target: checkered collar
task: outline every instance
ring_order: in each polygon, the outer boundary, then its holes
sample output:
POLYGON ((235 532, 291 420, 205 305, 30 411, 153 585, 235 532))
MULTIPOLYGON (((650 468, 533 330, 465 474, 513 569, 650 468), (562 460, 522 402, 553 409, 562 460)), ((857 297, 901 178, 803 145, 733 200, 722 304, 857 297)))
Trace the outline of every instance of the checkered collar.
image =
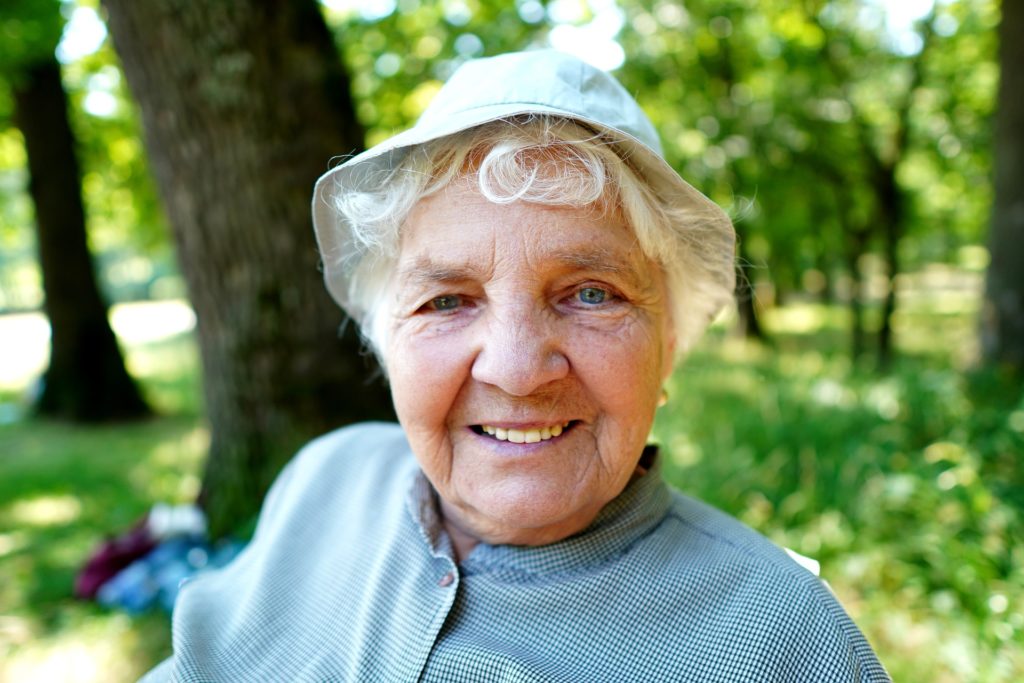
MULTIPOLYGON (((647 446, 640 462, 652 463, 646 474, 631 481, 620 495, 602 509, 589 527, 577 534, 557 542, 542 546, 525 546, 478 544, 461 565, 462 573, 501 573, 522 579, 588 570, 627 552, 631 546, 654 530, 668 512, 671 502, 670 492, 661 475, 661 466, 656 446, 647 446)), ((453 557, 451 543, 442 525, 436 493, 422 472, 418 471, 413 479, 407 500, 409 512, 435 557, 453 557)))

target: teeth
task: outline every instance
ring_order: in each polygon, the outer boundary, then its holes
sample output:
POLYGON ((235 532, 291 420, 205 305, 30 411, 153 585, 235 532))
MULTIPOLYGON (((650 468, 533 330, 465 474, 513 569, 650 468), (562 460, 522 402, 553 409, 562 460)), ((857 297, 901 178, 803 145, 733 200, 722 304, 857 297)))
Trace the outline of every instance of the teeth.
POLYGON ((563 433, 564 429, 568 427, 569 422, 548 426, 538 429, 530 429, 526 430, 497 428, 490 425, 481 425, 482 432, 494 436, 497 440, 508 441, 514 443, 536 443, 556 437, 563 433))

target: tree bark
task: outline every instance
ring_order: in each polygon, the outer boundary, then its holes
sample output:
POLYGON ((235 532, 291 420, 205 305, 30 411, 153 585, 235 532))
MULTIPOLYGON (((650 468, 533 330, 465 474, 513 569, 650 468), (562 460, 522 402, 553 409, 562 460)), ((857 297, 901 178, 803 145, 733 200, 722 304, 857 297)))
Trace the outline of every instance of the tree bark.
POLYGON ((920 23, 921 50, 910 63, 911 77, 906 93, 897 109, 897 127, 892 139, 892 157, 885 161, 867 139, 866 128, 861 127, 864 150, 872 156, 873 182, 878 200, 877 217, 881 225, 885 255, 889 271, 889 285, 883 303, 882 317, 878 338, 879 365, 883 370, 889 367, 895 354, 892 323, 897 303, 896 281, 900 272, 899 245, 906 228, 907 219, 906 204, 907 199, 897 180, 898 167, 906 157, 910 145, 911 125, 911 111, 917 91, 921 89, 924 82, 925 59, 930 52, 934 37, 933 27, 936 11, 934 7, 920 23))
MULTIPOLYGON (((904 196, 898 184, 895 164, 876 164, 873 184, 876 195, 877 206, 876 213, 883 240, 883 251, 888 269, 888 286, 883 301, 880 326, 878 333, 878 362, 881 369, 888 369, 892 363, 894 352, 892 320, 894 316, 897 301, 896 282, 901 269, 899 254, 899 245, 905 226, 904 196)), ((902 155, 904 147, 899 147, 900 155, 902 155)))
POLYGON ((846 228, 846 249, 845 256, 850 279, 850 291, 849 308, 851 321, 850 326, 850 356, 856 362, 866 351, 866 335, 864 321, 864 309, 865 285, 859 262, 866 252, 868 235, 866 231, 846 228))
POLYGON ((50 51, 49 58, 26 67, 14 91, 15 121, 24 138, 30 175, 30 192, 36 211, 39 257, 45 297, 45 308, 51 327, 51 353, 42 391, 35 407, 38 414, 80 421, 129 419, 147 415, 150 411, 125 367, 118 344, 109 324, 107 307, 100 293, 88 248, 80 176, 59 65, 50 51))
POLYGON ((367 379, 373 372, 352 327, 339 336, 342 313, 329 298, 322 283, 310 217, 311 186, 333 156, 359 150, 363 133, 355 117, 346 76, 315 0, 292 1, 220 0, 105 0, 109 29, 122 60, 126 78, 140 106, 147 147, 175 237, 179 260, 196 313, 211 441, 201 497, 215 535, 243 524, 257 509, 266 488, 297 445, 326 430, 356 420, 393 415, 384 383, 367 379))
POLYGON ((1020 97, 1024 88, 1024 3, 1017 0, 1004 0, 1002 4, 1002 18, 999 30, 999 59, 1001 70, 995 121, 994 180, 995 192, 988 243, 991 259, 987 274, 986 290, 981 319, 981 340, 984 357, 989 362, 1007 366, 1017 372, 1024 372, 1024 193, 1024 98, 1020 97))
POLYGON ((762 342, 767 341, 767 337, 758 317, 758 307, 754 300, 756 294, 753 282, 748 273, 744 271, 744 267, 749 261, 745 246, 745 241, 739 235, 738 244, 738 264, 736 268, 736 277, 737 287, 736 296, 739 327, 744 337, 748 339, 755 339, 762 342))

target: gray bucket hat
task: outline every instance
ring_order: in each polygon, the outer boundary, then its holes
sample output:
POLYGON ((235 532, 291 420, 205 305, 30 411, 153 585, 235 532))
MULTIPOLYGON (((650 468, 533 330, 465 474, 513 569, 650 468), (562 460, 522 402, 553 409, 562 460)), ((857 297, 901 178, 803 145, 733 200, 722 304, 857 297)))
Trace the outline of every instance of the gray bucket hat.
POLYGON ((611 76, 573 56, 553 50, 533 50, 468 61, 459 67, 430 103, 415 125, 328 171, 316 182, 312 210, 315 231, 323 260, 324 278, 329 294, 359 322, 364 314, 350 301, 349 282, 367 247, 355 240, 346 218, 334 207, 331 197, 345 191, 372 191, 378 189, 381 177, 401 163, 412 147, 503 118, 531 114, 552 115, 578 120, 613 139, 617 150, 667 205, 682 207, 701 217, 702 229, 729 252, 730 262, 721 264, 732 278, 731 249, 736 237, 730 220, 720 207, 682 179, 665 161, 656 130, 632 96, 611 76))

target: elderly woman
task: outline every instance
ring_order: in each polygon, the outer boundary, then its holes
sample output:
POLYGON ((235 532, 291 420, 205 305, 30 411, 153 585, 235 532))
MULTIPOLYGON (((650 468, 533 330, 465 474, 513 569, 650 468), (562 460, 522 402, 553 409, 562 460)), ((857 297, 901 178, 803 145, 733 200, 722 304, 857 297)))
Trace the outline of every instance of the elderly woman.
POLYGON ((469 62, 458 70, 414 127, 334 169, 317 183, 313 214, 330 292, 358 324, 388 373, 399 424, 363 424, 339 430, 310 443, 283 472, 266 500, 254 541, 232 566, 185 585, 174 613, 174 656, 149 674, 149 681, 888 681, 867 642, 823 583, 779 548, 737 521, 669 488, 660 479, 658 452, 645 443, 672 367, 732 294, 734 232, 725 213, 680 178, 662 159, 656 134, 634 100, 609 76, 561 53, 538 51, 469 62))

